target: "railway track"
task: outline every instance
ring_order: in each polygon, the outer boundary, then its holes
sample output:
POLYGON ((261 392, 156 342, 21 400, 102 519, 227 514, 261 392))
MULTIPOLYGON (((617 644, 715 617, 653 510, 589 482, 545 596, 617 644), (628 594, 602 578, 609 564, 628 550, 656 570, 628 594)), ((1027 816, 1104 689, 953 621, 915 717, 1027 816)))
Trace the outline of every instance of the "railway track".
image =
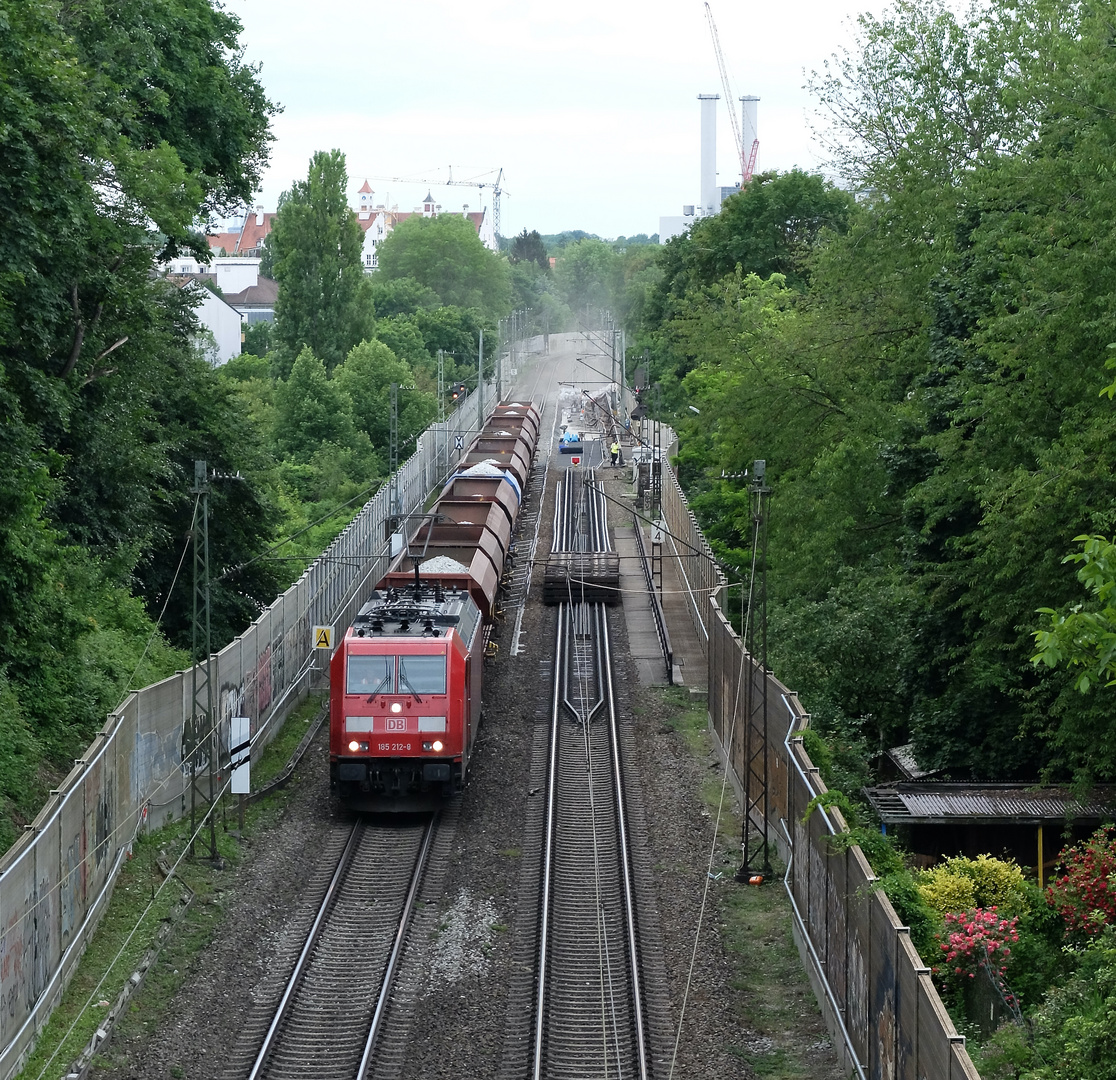
MULTIPOLYGON (((558 605, 545 789, 533 1032, 530 1071, 533 1080, 586 1077, 649 1078, 652 1074, 650 1043, 645 1009, 639 927, 621 755, 621 745, 607 613, 603 604, 579 602, 579 582, 569 580, 567 602, 558 605)), ((609 552, 603 498, 573 470, 558 488, 553 545, 555 552, 609 552)))
POLYGON ((435 835, 437 815, 425 815, 412 822, 383 825, 361 820, 354 824, 303 946, 275 1008, 249 1017, 226 1076, 250 1080, 353 1080, 367 1076, 379 1043, 384 1039, 389 1000, 435 835))

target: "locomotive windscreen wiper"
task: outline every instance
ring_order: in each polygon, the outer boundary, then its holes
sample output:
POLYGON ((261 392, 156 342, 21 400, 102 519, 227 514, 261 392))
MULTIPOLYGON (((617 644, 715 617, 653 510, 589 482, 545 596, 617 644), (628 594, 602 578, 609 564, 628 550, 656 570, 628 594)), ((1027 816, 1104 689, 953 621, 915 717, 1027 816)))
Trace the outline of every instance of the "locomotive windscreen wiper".
POLYGON ((381 692, 385 685, 391 678, 393 673, 391 669, 389 669, 367 698, 367 702, 371 703, 377 694, 381 692))
POLYGON ((399 674, 400 684, 411 692, 415 698, 416 702, 421 703, 422 699, 412 685, 407 677, 405 667, 405 663, 401 657, 399 668, 399 674))

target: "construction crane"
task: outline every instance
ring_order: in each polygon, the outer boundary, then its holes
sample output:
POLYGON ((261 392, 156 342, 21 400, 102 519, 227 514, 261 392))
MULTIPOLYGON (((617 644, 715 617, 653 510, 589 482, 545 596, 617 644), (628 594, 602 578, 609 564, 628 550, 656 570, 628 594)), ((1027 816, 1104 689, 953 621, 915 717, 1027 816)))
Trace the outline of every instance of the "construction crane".
POLYGON ((478 187, 478 197, 483 199, 483 188, 492 187, 492 207, 494 232, 498 237, 500 234, 501 222, 500 199, 504 192, 501 186, 503 170, 500 166, 496 180, 492 183, 472 181, 453 181, 452 176, 452 166, 449 166, 449 179, 446 184, 455 185, 459 184, 478 187))
POLYGON ((501 224, 500 209, 500 199, 502 194, 510 194, 501 187, 503 168, 494 169, 479 175, 487 176, 494 172, 498 174, 495 182, 474 179, 464 180, 453 180, 452 165, 448 167, 448 180, 408 177, 365 176, 363 179, 389 182, 399 184, 414 184, 422 186, 435 187, 462 186, 478 188, 478 199, 483 201, 483 189, 492 187, 492 209, 494 233, 499 237, 501 224))
POLYGON ((735 110, 735 98, 733 94, 719 39, 719 35, 709 2, 705 2, 705 9, 719 71, 728 107, 737 155, 740 165, 742 181, 741 187, 746 186, 752 177, 758 153, 759 139, 754 140, 747 157, 744 149, 740 123, 735 110))

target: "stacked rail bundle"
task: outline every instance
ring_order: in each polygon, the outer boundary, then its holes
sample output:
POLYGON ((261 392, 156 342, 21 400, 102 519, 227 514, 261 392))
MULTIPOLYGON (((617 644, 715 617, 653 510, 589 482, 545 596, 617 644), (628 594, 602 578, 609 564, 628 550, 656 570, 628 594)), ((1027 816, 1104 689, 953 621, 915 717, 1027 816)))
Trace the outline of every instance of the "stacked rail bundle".
POLYGON ((556 537, 554 547, 546 562, 543 586, 543 602, 549 605, 568 603, 597 603, 615 605, 621 600, 619 555, 612 551, 608 536, 603 503, 595 486, 595 473, 591 471, 583 476, 578 470, 567 470, 558 495, 567 521, 582 523, 589 530, 583 533, 580 527, 556 537), (574 509, 579 502, 585 511, 584 519, 574 509))

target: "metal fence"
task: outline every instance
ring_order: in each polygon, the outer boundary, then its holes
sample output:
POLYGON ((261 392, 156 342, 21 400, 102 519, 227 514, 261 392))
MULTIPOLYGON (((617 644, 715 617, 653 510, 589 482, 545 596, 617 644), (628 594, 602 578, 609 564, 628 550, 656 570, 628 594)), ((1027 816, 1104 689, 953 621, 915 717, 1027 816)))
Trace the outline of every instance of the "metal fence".
MULTIPOLYGON (((668 529, 667 541, 664 545, 664 558, 675 557, 686 583, 688 612, 697 632, 698 640, 708 658, 711 629, 714 611, 711 602, 715 590, 727 582, 721 571, 693 513, 690 509, 673 470, 665 460, 662 465, 661 486, 661 510, 668 529)), ((671 431, 663 439, 666 459, 676 447, 675 434, 671 431)))
MULTIPOLYGON (((164 824, 188 812, 191 763, 183 751, 186 721, 193 713, 190 670, 129 694, 25 832, 0 861, 0 1078, 10 1078, 25 1058, 65 986, 111 894, 117 873, 138 832, 164 824)), ((309 569, 244 632, 211 659, 216 732, 220 748, 215 765, 227 763, 230 717, 250 717, 254 756, 270 741, 283 717, 309 690, 311 676, 329 655, 314 649, 310 631, 314 625, 348 626, 389 562, 390 485, 385 484, 309 569)), ((446 421, 432 425, 418 441, 416 451, 397 472, 398 514, 420 512, 428 495, 448 474, 495 403, 495 387, 483 386, 481 409, 475 392, 446 421)), ((194 759, 195 772, 208 778, 209 760, 194 759)), ((218 792, 228 775, 217 770, 218 792)))
POLYGON ((704 555, 681 559, 679 564, 689 581, 699 639, 707 641, 709 718, 742 805, 757 806, 757 784, 765 784, 769 835, 774 834, 788 867, 785 883, 792 905, 796 940, 829 1028, 851 1075, 894 1080, 980 1080, 964 1045, 932 984, 930 969, 921 959, 858 846, 834 838, 848 831, 839 811, 816 804, 827 790, 804 748, 801 733, 810 722, 797 697, 750 657, 720 606, 725 584, 672 472, 664 464, 662 510, 672 532, 704 555))

